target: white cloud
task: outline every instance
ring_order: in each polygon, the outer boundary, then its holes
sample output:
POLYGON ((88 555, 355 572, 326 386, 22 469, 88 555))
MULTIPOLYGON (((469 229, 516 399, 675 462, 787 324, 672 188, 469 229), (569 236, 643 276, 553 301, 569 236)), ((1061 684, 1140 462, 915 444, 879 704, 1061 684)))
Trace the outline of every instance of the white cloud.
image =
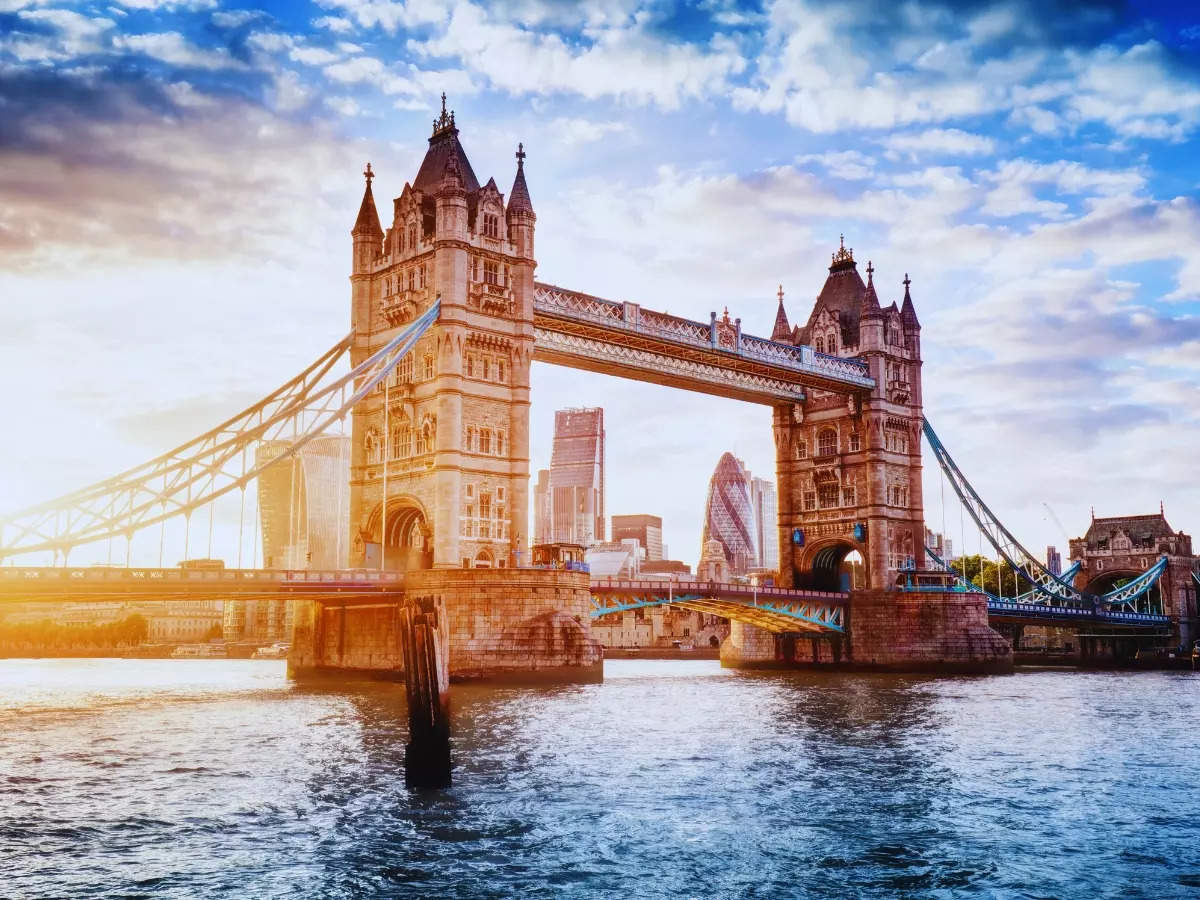
POLYGON ((220 27, 227 28, 235 28, 264 16, 263 12, 256 10, 222 10, 213 13, 211 17, 213 23, 220 27))
POLYGON ((444 22, 446 15, 446 4, 437 0, 408 0, 401 2, 394 0, 317 0, 318 4, 327 9, 340 10, 343 18, 351 20, 362 28, 380 27, 388 33, 394 33, 399 29, 407 29, 422 25, 444 22))
POLYGON ((203 49, 189 42, 178 31, 120 36, 114 39, 114 46, 141 54, 181 67, 213 70, 245 68, 245 64, 231 56, 225 48, 203 49))
POLYGON ((339 54, 330 51, 323 48, 313 47, 295 47, 289 53, 290 59, 314 66, 323 66, 340 58, 339 54))
POLYGON ((559 142, 569 147, 590 143, 601 140, 607 136, 617 134, 626 133, 630 130, 626 123, 615 121, 595 121, 581 118, 559 117, 551 121, 549 130, 559 142))
POLYGON ((876 161, 874 158, 855 150, 831 151, 819 154, 808 154, 799 156, 795 159, 800 164, 817 163, 826 169, 831 176, 847 181, 864 180, 874 177, 876 161))
POLYGON ((969 156, 994 154, 997 144, 992 138, 967 132, 959 129, 930 129, 919 133, 897 134, 884 138, 881 142, 888 152, 890 158, 898 158, 902 154, 913 160, 927 154, 949 156, 969 156))
POLYGON ((568 42, 555 32, 538 32, 492 18, 479 6, 460 0, 454 6, 445 30, 427 39, 409 41, 409 47, 422 57, 456 59, 474 76, 513 94, 572 93, 586 98, 615 97, 637 103, 654 103, 667 108, 677 108, 684 99, 707 97, 724 91, 729 75, 742 71, 746 64, 735 44, 719 35, 704 49, 691 44, 665 42, 652 34, 640 18, 631 24, 591 28, 583 42, 568 42))
POLYGON ((312 20, 312 25, 316 28, 326 29, 335 33, 342 34, 352 31, 354 27, 353 23, 347 19, 335 16, 324 16, 312 20))

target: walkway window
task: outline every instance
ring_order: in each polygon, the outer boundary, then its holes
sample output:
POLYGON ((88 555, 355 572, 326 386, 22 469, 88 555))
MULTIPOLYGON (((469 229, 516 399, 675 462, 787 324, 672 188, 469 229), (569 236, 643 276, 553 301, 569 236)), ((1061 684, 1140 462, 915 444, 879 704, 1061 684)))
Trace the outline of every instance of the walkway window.
POLYGON ((837 451, 837 432, 832 429, 824 429, 818 435, 818 456, 822 457, 835 455, 837 451))
POLYGON ((835 483, 824 483, 818 486, 818 497, 820 508, 825 509, 834 508, 839 505, 840 496, 839 486, 835 483))

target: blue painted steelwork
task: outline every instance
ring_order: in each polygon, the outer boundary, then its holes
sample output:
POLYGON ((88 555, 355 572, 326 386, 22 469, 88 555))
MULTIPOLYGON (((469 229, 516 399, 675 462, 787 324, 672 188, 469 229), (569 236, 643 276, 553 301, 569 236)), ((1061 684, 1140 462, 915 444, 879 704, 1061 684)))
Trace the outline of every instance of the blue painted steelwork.
POLYGON ((592 583, 592 618, 635 610, 674 605, 758 625, 774 632, 803 630, 842 634, 845 628, 845 607, 848 601, 848 594, 800 591, 771 587, 759 587, 701 582, 601 581, 592 583))
POLYGON ((942 470, 966 510, 990 543, 1015 573, 1029 584, 1033 592, 1043 595, 1047 603, 1055 607, 1077 607, 1086 609, 1103 607, 1124 608, 1131 613, 1151 613, 1136 608, 1138 601, 1148 602, 1148 593, 1166 569, 1165 557, 1149 570, 1122 587, 1098 596, 1079 590, 1066 578, 1054 574, 1020 543, 983 501, 957 466, 927 419, 923 419, 923 432, 942 470))
MULTIPOLYGON (((1014 598, 1006 598, 995 595, 967 580, 926 546, 926 552, 938 567, 957 581, 954 590, 983 593, 987 598, 989 615, 1018 618, 1044 618, 1049 620, 1098 621, 1112 624, 1167 625, 1170 617, 1157 613, 1111 609, 1098 602, 1089 606, 1052 604, 1039 600, 1027 600, 1032 596, 1039 595, 1037 591, 1031 591, 1014 598)), ((1140 591, 1147 591, 1166 568, 1166 556, 1156 566, 1135 580, 1149 579, 1140 591)), ((1081 567, 1077 561, 1064 575, 1070 575, 1081 567)), ((902 590, 931 590, 931 588, 901 587, 902 590)))

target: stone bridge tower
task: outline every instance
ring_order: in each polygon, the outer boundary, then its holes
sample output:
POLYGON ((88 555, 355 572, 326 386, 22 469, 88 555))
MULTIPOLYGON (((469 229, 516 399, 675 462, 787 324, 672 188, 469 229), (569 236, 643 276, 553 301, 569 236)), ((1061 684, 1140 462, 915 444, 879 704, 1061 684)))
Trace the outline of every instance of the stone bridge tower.
POLYGON ((481 187, 461 144, 453 113, 445 111, 445 97, 419 172, 394 201, 390 228, 382 230, 373 197, 369 164, 361 209, 353 229, 352 296, 353 361, 355 365, 385 344, 440 297, 440 316, 390 378, 354 410, 351 482, 351 565, 406 571, 429 568, 514 566, 527 536, 529 373, 533 347, 534 214, 523 171, 524 149, 518 149, 516 175, 506 203, 493 178, 481 187))
POLYGON ((801 404, 779 405, 774 412, 782 579, 786 586, 831 590, 847 587, 839 573, 846 556, 857 549, 865 565, 863 588, 884 589, 895 584, 895 570, 909 560, 922 566, 924 526, 921 474, 921 435, 922 413, 920 328, 905 275, 903 303, 881 307, 873 282, 873 267, 868 263, 866 284, 859 275, 853 252, 842 245, 832 258, 827 279, 805 325, 789 329, 781 290, 773 340, 812 346, 816 353, 865 360, 876 386, 870 393, 854 396, 812 391, 801 404))

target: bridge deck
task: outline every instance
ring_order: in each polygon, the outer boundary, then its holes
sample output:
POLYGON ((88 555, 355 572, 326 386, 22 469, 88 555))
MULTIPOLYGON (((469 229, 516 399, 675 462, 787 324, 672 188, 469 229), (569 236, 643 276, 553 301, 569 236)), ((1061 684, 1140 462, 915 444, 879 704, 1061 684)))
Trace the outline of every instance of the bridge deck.
POLYGON ((757 626, 774 633, 805 631, 809 632, 839 634, 845 630, 845 612, 850 596, 845 593, 833 593, 694 581, 624 580, 607 579, 592 581, 593 618, 638 609, 673 605, 757 626))
POLYGON ((615 302, 539 282, 535 284, 535 359, 587 370, 760 403, 794 402, 803 399, 806 388, 848 393, 869 390, 875 385, 864 363, 742 333, 739 324, 723 319, 704 323, 642 308, 637 304, 615 302))
POLYGON ((299 593, 355 594, 396 592, 403 589, 404 573, 375 570, 277 570, 255 569, 198 569, 91 566, 87 567, 0 567, 0 602, 60 600, 64 602, 126 601, 132 599, 219 598, 228 595, 299 593))

